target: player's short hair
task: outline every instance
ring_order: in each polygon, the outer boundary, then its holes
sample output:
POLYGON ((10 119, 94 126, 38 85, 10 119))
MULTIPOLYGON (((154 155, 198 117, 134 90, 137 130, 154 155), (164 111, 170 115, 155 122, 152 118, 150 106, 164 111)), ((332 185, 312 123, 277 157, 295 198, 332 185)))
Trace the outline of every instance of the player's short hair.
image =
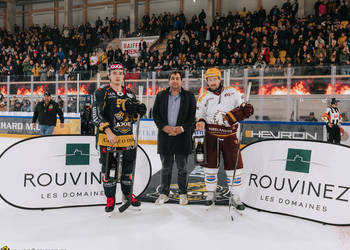
POLYGON ((173 70, 175 71, 170 72, 168 76, 168 80, 170 80, 171 76, 174 75, 179 74, 180 75, 180 79, 183 80, 183 75, 182 71, 177 70, 173 70))

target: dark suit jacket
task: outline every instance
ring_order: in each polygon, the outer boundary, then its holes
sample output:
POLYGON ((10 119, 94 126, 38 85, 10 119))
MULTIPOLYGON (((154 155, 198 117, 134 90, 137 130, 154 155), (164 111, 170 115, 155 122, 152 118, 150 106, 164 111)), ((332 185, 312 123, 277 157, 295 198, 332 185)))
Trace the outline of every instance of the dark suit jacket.
POLYGON ((140 51, 145 50, 146 50, 147 46, 147 45, 146 41, 142 41, 144 42, 139 42, 139 49, 140 51))
POLYGON ((158 128, 158 154, 169 154, 173 153, 178 154, 190 154, 192 150, 192 135, 194 128, 195 122, 196 104, 196 100, 193 93, 190 92, 183 89, 181 89, 181 99, 179 113, 176 126, 183 126, 184 132, 176 136, 170 136, 161 129, 168 124, 168 103, 170 88, 165 89, 157 94, 153 108, 153 118, 158 128))

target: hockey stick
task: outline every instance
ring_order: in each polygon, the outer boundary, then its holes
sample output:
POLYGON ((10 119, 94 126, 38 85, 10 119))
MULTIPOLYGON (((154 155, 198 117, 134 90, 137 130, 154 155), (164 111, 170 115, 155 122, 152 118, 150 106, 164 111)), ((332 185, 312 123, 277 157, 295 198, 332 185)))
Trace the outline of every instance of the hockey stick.
POLYGON ((132 204, 132 200, 134 180, 135 171, 137 155, 138 141, 139 132, 140 120, 140 114, 138 114, 137 118, 136 131, 135 148, 135 159, 133 162, 132 172, 131 175, 132 175, 131 182, 131 187, 130 194, 127 198, 127 202, 125 203, 120 207, 119 208, 119 212, 121 213, 128 209, 131 204, 132 204))
MULTIPOLYGON (((239 135, 238 139, 238 146, 236 155, 236 159, 235 163, 233 176, 232 179, 232 188, 233 190, 234 180, 238 164, 240 151, 241 151, 240 149, 243 132, 243 124, 241 124, 240 127, 239 135)), ((232 204, 233 198, 233 192, 230 192, 229 203, 229 211, 232 222, 234 219, 234 218, 231 212, 231 211, 236 209, 234 206, 233 202, 232 204)), ((246 93, 244 100, 246 104, 249 100, 251 89, 252 82, 249 82, 248 85, 246 92, 246 93)))

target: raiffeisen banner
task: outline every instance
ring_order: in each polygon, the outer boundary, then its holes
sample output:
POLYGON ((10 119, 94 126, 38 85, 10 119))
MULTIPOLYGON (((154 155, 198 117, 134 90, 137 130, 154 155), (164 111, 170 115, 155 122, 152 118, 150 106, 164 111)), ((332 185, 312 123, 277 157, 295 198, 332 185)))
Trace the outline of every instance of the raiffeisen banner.
POLYGON ((350 183, 349 179, 350 173, 350 169, 348 165, 350 158, 350 147, 341 145, 331 144, 321 142, 294 140, 265 140, 248 145, 242 150, 242 154, 244 165, 244 190, 241 198, 244 203, 251 207, 262 210, 294 216, 334 225, 350 225, 350 183))
MULTIPOLYGON (((106 200, 103 190, 102 183, 101 165, 99 162, 99 154, 95 146, 95 136, 58 136, 45 136, 26 139, 14 144, 4 151, 0 157, 0 195, 3 200, 12 205, 20 208, 31 209, 38 209, 67 207, 105 204, 106 200)), ((137 153, 134 188, 134 194, 138 196, 146 189, 151 177, 151 163, 145 151, 139 146, 137 153)), ((120 203, 122 195, 119 183, 117 187, 116 201, 120 203)))

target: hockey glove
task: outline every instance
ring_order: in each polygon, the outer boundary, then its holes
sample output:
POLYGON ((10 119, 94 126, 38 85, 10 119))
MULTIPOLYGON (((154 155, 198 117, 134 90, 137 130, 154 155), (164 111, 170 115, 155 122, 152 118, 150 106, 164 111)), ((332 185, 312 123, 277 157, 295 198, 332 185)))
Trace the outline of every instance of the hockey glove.
POLYGON ((243 111, 244 119, 249 118, 250 116, 254 114, 254 109, 252 104, 247 103, 243 103, 243 105, 242 103, 240 107, 243 111))
POLYGON ((138 113, 138 105, 139 105, 138 103, 131 100, 127 100, 125 104, 125 112, 133 115, 138 113))
POLYGON ((140 104, 138 104, 138 114, 140 114, 140 117, 144 116, 146 114, 147 110, 146 105, 142 103, 140 104))
POLYGON ((245 103, 240 106, 228 112, 227 113, 225 116, 226 120, 228 121, 230 125, 232 125, 239 121, 243 120, 249 117, 254 114, 254 109, 252 105, 248 103, 245 103))

